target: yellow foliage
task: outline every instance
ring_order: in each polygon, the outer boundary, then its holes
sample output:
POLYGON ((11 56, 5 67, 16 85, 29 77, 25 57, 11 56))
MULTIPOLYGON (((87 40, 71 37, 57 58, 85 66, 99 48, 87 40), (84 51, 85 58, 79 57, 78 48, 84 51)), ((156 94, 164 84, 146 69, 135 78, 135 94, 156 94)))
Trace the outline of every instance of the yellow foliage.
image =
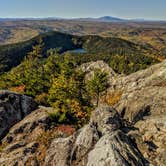
POLYGON ((47 104, 47 102, 48 94, 46 93, 41 93, 41 94, 36 96, 35 99, 36 102, 40 104, 47 104))
POLYGON ((0 152, 2 152, 5 148, 7 145, 7 143, 5 142, 1 144, 0 145, 0 152))

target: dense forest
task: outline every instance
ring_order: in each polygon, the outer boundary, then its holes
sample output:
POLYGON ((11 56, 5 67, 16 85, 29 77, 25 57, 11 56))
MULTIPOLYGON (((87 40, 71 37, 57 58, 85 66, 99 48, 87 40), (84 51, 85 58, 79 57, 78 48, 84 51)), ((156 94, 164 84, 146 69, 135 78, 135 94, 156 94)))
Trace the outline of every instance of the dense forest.
POLYGON ((138 70, 161 60, 154 54, 150 48, 140 45, 118 38, 111 38, 105 37, 105 38, 97 36, 86 36, 80 37, 58 32, 50 32, 43 34, 41 34, 34 38, 25 42, 14 44, 0 46, 0 75, 4 72, 8 71, 13 67, 19 65, 24 58, 32 49, 33 45, 36 45, 40 39, 44 42, 42 55, 44 59, 47 55, 47 52, 50 50, 57 52, 61 54, 67 51, 79 48, 83 48, 86 50, 86 54, 84 54, 84 58, 80 57, 79 59, 77 56, 79 63, 86 62, 89 60, 93 61, 94 60, 100 60, 100 59, 105 61, 118 72, 130 73, 138 70), (127 68, 125 71, 118 71, 118 67, 114 64, 118 61, 122 61, 119 63, 126 63, 126 67, 130 64, 130 72, 127 68))
POLYGON ((64 52, 64 51, 76 48, 78 47, 73 43, 72 38, 73 40, 74 36, 57 32, 50 32, 48 33, 39 35, 30 40, 27 41, 14 44, 4 45, 0 46, 0 73, 5 72, 3 71, 8 71, 13 67, 19 65, 24 58, 27 54, 29 52, 32 50, 32 46, 37 44, 40 39, 42 40, 44 44, 43 49, 43 57, 45 56, 48 49, 55 48, 59 50, 59 52, 64 52))

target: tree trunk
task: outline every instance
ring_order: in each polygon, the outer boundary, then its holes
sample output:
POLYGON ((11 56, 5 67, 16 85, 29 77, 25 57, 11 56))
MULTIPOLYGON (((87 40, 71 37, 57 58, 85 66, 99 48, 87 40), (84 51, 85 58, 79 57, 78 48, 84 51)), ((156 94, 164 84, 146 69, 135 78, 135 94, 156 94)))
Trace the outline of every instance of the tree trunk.
POLYGON ((97 98, 96 105, 98 108, 99 102, 100 94, 101 93, 97 92, 97 98))

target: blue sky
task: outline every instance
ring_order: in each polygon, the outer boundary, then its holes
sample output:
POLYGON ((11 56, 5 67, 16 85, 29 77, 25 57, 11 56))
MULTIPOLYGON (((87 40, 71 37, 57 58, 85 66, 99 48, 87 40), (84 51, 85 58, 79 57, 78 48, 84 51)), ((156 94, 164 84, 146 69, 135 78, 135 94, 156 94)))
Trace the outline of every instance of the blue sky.
POLYGON ((0 0, 0 17, 63 17, 67 18, 76 17, 97 17, 106 15, 119 17, 124 18, 140 18, 153 19, 166 20, 166 0, 0 0))

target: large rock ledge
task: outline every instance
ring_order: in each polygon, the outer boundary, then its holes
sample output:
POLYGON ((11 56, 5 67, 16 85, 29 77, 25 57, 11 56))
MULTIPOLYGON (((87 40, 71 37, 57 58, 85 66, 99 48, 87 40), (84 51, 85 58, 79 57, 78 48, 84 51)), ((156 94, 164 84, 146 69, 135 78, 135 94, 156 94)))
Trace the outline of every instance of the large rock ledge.
MULTIPOLYGON (((12 127, 10 129, 7 135, 1 140, 2 142, 2 149, 0 146, 0 166, 13 166, 17 165, 22 166, 30 166, 30 165, 34 166, 43 165, 45 146, 41 141, 40 137, 44 140, 48 141, 47 137, 52 137, 51 134, 50 129, 54 128, 54 125, 49 117, 48 112, 52 112, 54 111, 52 108, 40 107, 39 108, 28 115, 21 121, 16 124, 12 127), (42 158, 38 157, 38 156, 42 155, 42 158), (48 132, 47 136, 45 134, 48 132)), ((54 131, 55 135, 57 134, 57 131, 54 131)))
POLYGON ((67 138, 58 138, 53 141, 50 147, 47 152, 45 160, 45 165, 48 166, 52 165, 53 166, 86 166, 84 165, 91 166, 120 166, 125 165, 142 166, 146 164, 145 160, 137 148, 134 143, 121 129, 123 126, 123 122, 120 116, 117 111, 110 107, 106 106, 101 106, 92 113, 91 120, 89 124, 85 126, 73 135, 67 138))
POLYGON ((0 91, 0 139, 5 136, 10 128, 15 124, 21 120, 27 115, 37 108, 37 105, 35 101, 30 97, 12 92, 8 91, 0 91))

